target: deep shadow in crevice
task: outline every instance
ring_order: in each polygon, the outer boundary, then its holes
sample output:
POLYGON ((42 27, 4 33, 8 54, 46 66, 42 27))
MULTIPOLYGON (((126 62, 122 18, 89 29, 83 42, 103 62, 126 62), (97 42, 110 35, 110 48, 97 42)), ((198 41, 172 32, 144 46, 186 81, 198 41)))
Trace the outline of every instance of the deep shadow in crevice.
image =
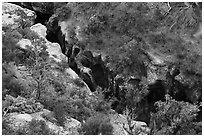
POLYGON ((53 15, 51 14, 44 14, 40 12, 36 11, 35 12, 37 16, 35 20, 35 24, 40 23, 44 25, 46 25, 46 24, 51 16, 53 15))

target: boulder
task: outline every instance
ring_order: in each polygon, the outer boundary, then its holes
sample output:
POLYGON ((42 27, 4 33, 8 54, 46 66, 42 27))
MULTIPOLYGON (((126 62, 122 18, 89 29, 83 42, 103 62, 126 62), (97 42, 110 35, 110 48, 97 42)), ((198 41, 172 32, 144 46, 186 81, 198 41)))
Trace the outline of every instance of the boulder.
POLYGON ((109 115, 110 119, 110 123, 112 124, 113 128, 113 135, 129 135, 129 133, 124 129, 124 125, 127 125, 127 119, 121 115, 116 113, 115 114, 111 114, 109 115))
POLYGON ((33 46, 31 40, 27 39, 23 39, 19 40, 20 41, 16 44, 18 45, 23 49, 27 49, 28 47, 32 47, 33 49, 33 46))
POLYGON ((47 34, 46 35, 47 28, 43 25, 39 23, 37 24, 36 24, 30 27, 30 29, 37 33, 39 37, 40 37, 44 39, 46 43, 45 44, 47 48, 48 49, 46 49, 49 54, 50 58, 54 59, 57 62, 61 62, 63 60, 67 61, 65 60, 67 60, 65 55, 63 54, 62 53, 60 45, 56 43, 52 43, 46 40, 48 39, 45 38, 47 34))
MULTIPOLYGON (((45 43, 46 49, 47 47, 46 51, 47 51, 49 55, 51 60, 53 60, 57 62, 66 61, 67 59, 65 55, 63 53, 62 55, 61 49, 59 45, 60 44, 55 43, 52 43, 46 40, 45 35, 46 37, 46 30, 47 30, 45 26, 41 24, 36 24, 32 26, 31 25, 30 29, 35 32, 36 32, 40 39, 41 37, 42 39, 45 43)), ((34 45, 33 47, 32 42, 30 39, 20 39, 17 44, 19 47, 25 50, 28 48, 34 49, 34 45)))
POLYGON ((64 132, 63 129, 63 127, 57 125, 49 121, 46 121, 46 125, 47 125, 51 133, 55 133, 54 134, 58 135, 64 132))
POLYGON ((18 131, 24 129, 26 130, 24 131, 30 130, 28 129, 29 125, 29 122, 33 121, 32 120, 32 116, 28 114, 23 114, 13 113, 9 113, 8 116, 7 114, 5 118, 4 116, 4 127, 6 127, 6 129, 13 132, 18 131))
POLYGON ((65 73, 69 75, 71 78, 75 79, 79 79, 79 76, 76 74, 77 73, 70 68, 67 68, 65 71, 65 73))
POLYGON ((68 118, 65 120, 64 127, 64 133, 62 134, 71 135, 78 135, 78 133, 79 135, 78 130, 81 126, 81 122, 80 122, 77 120, 72 118, 68 118))
MULTIPOLYGON (((4 117, 3 125, 3 129, 6 130, 7 130, 14 134, 35 134, 35 131, 37 128, 32 131, 32 129, 30 129, 30 122, 33 120, 37 122, 43 121, 49 132, 50 133, 57 135, 72 135, 79 134, 77 130, 80 128, 81 124, 80 122, 72 118, 67 119, 64 127, 60 126, 59 126, 49 118, 49 120, 42 115, 53 115, 52 114, 52 112, 44 109, 43 111, 31 114, 26 114, 10 113, 5 116, 7 117, 4 117), (45 114, 48 113, 50 114, 45 114)), ((48 116, 50 117, 54 118, 53 116, 48 116)))
POLYGON ((2 3, 2 27, 3 31, 6 31, 6 29, 14 29, 12 30, 23 27, 21 28, 32 26, 34 23, 34 19, 35 21, 36 16, 35 12, 21 7, 14 4, 8 3, 2 3))
POLYGON ((45 109, 42 110, 42 111, 31 114, 33 118, 34 117, 36 119, 41 120, 45 120, 49 121, 53 123, 57 123, 57 121, 55 117, 54 118, 54 113, 52 111, 45 109))
POLYGON ((65 84, 66 82, 66 88, 70 90, 80 91, 79 92, 85 91, 86 95, 86 98, 88 102, 91 98, 92 100, 94 95, 91 91, 87 84, 80 78, 77 75, 73 70, 70 69, 72 68, 68 68, 66 69, 65 70, 63 74, 58 71, 54 70, 53 71, 52 73, 55 73, 55 76, 59 78, 60 76, 61 78, 61 82, 65 84), (70 73, 66 73, 68 72, 68 70, 72 72, 71 76, 70 73), (74 77, 73 79, 73 76, 77 76, 76 80, 74 77))
POLYGON ((73 118, 69 117, 71 118, 66 118, 65 123, 64 121, 64 126, 62 127, 63 126, 58 126, 57 121, 54 116, 54 113, 53 112, 46 109, 43 109, 43 111, 31 114, 33 118, 33 119, 38 120, 46 121, 45 122, 47 126, 48 126, 50 131, 55 134, 66 135, 76 135, 80 134, 78 132, 78 128, 82 127, 81 126, 81 123, 77 120, 73 118))
POLYGON ((33 119, 33 120, 40 121, 44 121, 46 126, 47 126, 48 129, 50 133, 57 135, 61 134, 65 131, 64 130, 62 126, 58 126, 57 123, 57 121, 54 117, 53 112, 52 112, 48 110, 44 109, 43 111, 36 113, 31 114, 33 119), (47 113, 49 114, 46 114, 47 113))
POLYGON ((131 121, 131 125, 130 125, 132 128, 132 132, 135 134, 142 135, 146 135, 150 134, 150 128, 148 128, 146 123, 145 122, 137 121, 131 121))
POLYGON ((113 113, 109 115, 110 119, 111 119, 111 123, 113 126, 113 135, 130 135, 128 134, 133 135, 148 135, 150 133, 150 129, 148 128, 146 123, 141 121, 133 121, 135 120, 128 121, 127 117, 123 115, 115 113, 113 113))
MULTIPOLYGON (((60 62, 65 60, 66 62, 66 57, 65 55, 61 53, 61 48, 60 50, 59 44, 55 43, 53 43, 46 41, 45 45, 47 49, 45 50, 48 52, 50 59, 56 61, 56 62, 60 62)), ((20 47, 25 50, 28 50, 26 49, 30 48, 34 50, 34 46, 31 41, 32 40, 26 39, 22 39, 16 44, 20 47)))
POLYGON ((37 33, 40 37, 45 38, 47 34, 46 33, 47 29, 46 26, 45 26, 40 23, 38 23, 30 27, 30 29, 37 33))

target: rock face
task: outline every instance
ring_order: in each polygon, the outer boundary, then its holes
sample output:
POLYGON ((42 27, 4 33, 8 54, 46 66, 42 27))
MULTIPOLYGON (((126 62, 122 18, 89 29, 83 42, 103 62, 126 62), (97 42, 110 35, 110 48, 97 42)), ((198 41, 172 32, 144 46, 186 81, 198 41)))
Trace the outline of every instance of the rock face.
MULTIPOLYGON (((56 43, 52 43, 46 40, 43 36, 45 36, 46 29, 43 25, 39 24, 37 24, 33 26, 32 25, 31 29, 36 32, 39 36, 40 37, 42 37, 45 41, 46 43, 45 44, 47 48, 46 51, 48 52, 50 59, 55 61, 58 62, 65 61, 67 60, 65 55, 64 54, 63 55, 59 46, 60 45, 56 43)), ((34 47, 29 39, 22 39, 16 44, 19 45, 22 49, 26 49, 25 50, 29 47, 34 48, 34 47)), ((80 77, 72 70, 70 69, 72 68, 66 68, 65 72, 68 74, 66 75, 74 79, 80 79, 80 77)), ((89 87, 88 87, 85 82, 84 84, 87 88, 89 92, 89 87)), ((84 82, 82 81, 81 81, 82 83, 84 82)))
POLYGON ((67 118, 65 122, 65 124, 64 128, 65 132, 62 134, 71 135, 75 135, 79 134, 78 131, 78 130, 81 126, 81 124, 78 120, 71 118, 67 118))
POLYGON ((109 84, 109 72, 108 68, 107 68, 102 60, 101 55, 99 55, 93 56, 92 52, 90 51, 82 51, 72 60, 74 61, 70 63, 70 67, 74 70, 76 71, 74 72, 79 72, 79 75, 83 77, 82 78, 89 86, 91 90, 91 91, 95 91, 96 86, 100 86, 103 89, 108 88, 109 84), (79 70, 81 71, 78 71, 79 70), (87 74, 89 75, 86 75, 87 74))
POLYGON ((40 23, 44 24, 48 21, 50 17, 54 12, 55 10, 65 4, 67 3, 61 2, 34 2, 11 2, 14 4, 18 5, 22 7, 30 10, 35 11, 36 15, 37 13, 37 18, 35 19, 35 23, 40 23))
POLYGON ((124 129, 124 125, 127 124, 127 119, 124 117, 119 116, 121 115, 116 114, 112 114, 108 117, 110 117, 110 123, 112 124, 113 128, 113 135, 129 135, 129 133, 124 129))
MULTIPOLYGON (((57 62, 66 61, 67 59, 67 58, 63 53, 62 55, 61 49, 58 43, 52 43, 46 40, 45 38, 46 34, 46 30, 47 30, 45 26, 41 24, 37 23, 39 24, 36 24, 32 26, 31 25, 31 30, 32 30, 37 33, 39 37, 42 37, 40 38, 44 39, 47 50, 46 48, 47 53, 48 52, 50 59, 51 59, 57 62)), ((34 48, 30 40, 28 39, 22 39, 16 44, 18 45, 22 48, 26 50, 29 47, 34 48)), ((72 70, 70 69, 72 68, 66 68, 65 72, 74 79, 80 79, 80 77, 72 70)), ((85 82, 84 84, 87 88, 89 91, 89 88, 85 82)), ((83 81, 82 82, 83 84, 83 81)))
MULTIPOLYGON (((40 121, 44 122, 46 127, 49 132, 49 133, 57 135, 75 135, 79 134, 77 130, 81 127, 81 123, 75 119, 71 118, 66 120, 65 123, 66 123, 64 127, 58 126, 58 125, 54 119, 55 119, 51 111, 44 109, 43 111, 31 114, 26 114, 10 113, 5 116, 3 123, 3 128, 4 130, 8 130, 12 133, 18 132, 20 133, 29 135, 30 133, 32 136, 34 129, 31 129, 31 121, 33 124, 34 120, 36 122, 40 122, 40 121)), ((32 127, 35 128, 37 127, 32 127)))
POLYGON ((17 131, 24 128, 28 128, 29 126, 29 122, 31 122, 32 118, 32 116, 28 114, 23 114, 11 113, 5 117, 4 120, 4 124, 5 124, 4 126, 8 129, 12 131, 17 131))
MULTIPOLYGON (((61 29, 62 28, 58 25, 59 21, 57 17, 57 15, 53 14, 55 15, 53 15, 50 17, 48 22, 46 26, 47 26, 47 32, 46 39, 50 41, 51 42, 55 42, 59 43, 62 50, 62 53, 65 54, 66 54, 66 51, 68 51, 71 45, 67 44, 65 46, 65 34, 62 33, 61 29)), ((70 56, 68 55, 67 55, 68 57, 70 56)))
POLYGON ((38 105, 42 106, 42 104, 38 102, 29 102, 32 100, 21 97, 15 98, 11 96, 7 96, 7 106, 4 105, 3 112, 4 112, 3 119, 3 134, 15 134, 13 135, 20 134, 32 135, 35 134, 46 134, 44 135, 54 134, 58 135, 59 134, 64 135, 79 134, 77 129, 81 127, 81 123, 75 119, 70 117, 65 119, 64 123, 65 123, 63 127, 59 125, 58 121, 56 118, 56 114, 53 112, 49 110, 45 109, 34 109, 35 106, 38 105))
POLYGON ((40 37, 45 38, 47 34, 46 35, 46 30, 47 30, 46 26, 43 25, 39 23, 36 24, 30 27, 30 29, 37 33, 40 37))
MULTIPOLYGON (((35 12, 23 8, 14 4, 7 3, 3 3, 2 8, 3 15, 2 17, 3 27, 3 31, 5 31, 6 32, 2 34, 6 36, 7 29, 15 29, 19 28, 23 26, 22 21, 28 25, 24 27, 33 31, 37 34, 36 40, 41 40, 42 44, 43 42, 46 47, 46 50, 49 56, 49 59, 52 63, 53 73, 57 72, 54 70, 59 69, 61 69, 59 65, 56 63, 67 62, 67 57, 63 54, 62 53, 60 46, 58 43, 52 43, 46 40, 46 36, 47 28, 43 25, 39 23, 34 25, 33 24, 36 17, 36 16, 35 12)), ((35 81, 32 76, 31 77, 28 71, 27 73, 27 68, 24 66, 17 66, 13 68, 10 68, 13 73, 13 71, 15 72, 15 76, 16 77, 12 78, 19 82, 26 87, 30 87, 31 88, 26 90, 29 92, 33 91, 32 90, 32 86, 28 86, 31 85, 35 86, 35 81)), ((16 39, 17 43, 15 43, 22 52, 26 52, 30 50, 30 49, 34 49, 33 41, 29 38, 26 38, 22 36, 16 39)), ((86 83, 82 80, 80 78, 71 68, 67 67, 64 72, 65 72, 65 77, 69 79, 67 80, 73 81, 73 80, 77 81, 77 79, 81 83, 83 83, 84 90, 86 90, 88 94, 91 94, 89 88, 86 83)), ((78 85, 71 84, 71 82, 67 85, 72 87, 69 88, 71 89, 74 87, 78 87, 78 85)), ((8 66, 5 71, 5 72, 9 70, 9 66, 8 66)), ((10 63, 10 67, 13 66, 10 63)), ((14 96, 18 96, 16 94, 16 92, 14 96)))
POLYGON ((21 7, 14 4, 6 3, 2 3, 2 27, 4 32, 7 27, 10 29, 15 29, 23 27, 28 27, 33 25, 34 23, 34 19, 35 21, 36 16, 35 12, 21 7))
POLYGON ((130 123, 125 116, 120 114, 110 114, 109 116, 111 120, 112 121, 110 121, 113 127, 113 135, 148 135, 150 133, 150 129, 148 128, 146 123, 145 122, 135 121, 131 120, 130 123))
POLYGON ((58 16, 59 15, 55 14, 49 20, 47 24, 47 33, 46 37, 49 41, 53 42, 57 42, 59 43, 62 50, 62 53, 66 55, 68 58, 69 62, 69 66, 84 80, 91 90, 91 91, 95 91, 96 86, 99 86, 103 88, 107 88, 109 83, 108 80, 108 71, 103 62, 101 56, 93 56, 93 53, 90 51, 83 51, 82 47, 79 47, 74 45, 68 44, 70 41, 71 34, 66 34, 69 33, 68 30, 66 30, 69 25, 69 18, 65 21, 60 21, 58 20, 58 16), (64 23, 66 22, 67 24, 64 23))
POLYGON ((132 128, 132 132, 139 135, 146 135, 150 134, 150 130, 145 122, 137 121, 131 121, 131 125, 130 125, 132 128))
POLYGON ((46 37, 45 39, 47 29, 44 25, 37 23, 39 24, 36 24, 32 26, 31 27, 30 29, 37 33, 39 37, 43 38, 44 39, 46 43, 45 44, 47 48, 48 49, 46 49, 49 54, 50 58, 52 58, 57 62, 61 62, 63 60, 67 61, 65 60, 67 60, 65 55, 63 53, 62 55, 61 49, 59 45, 60 44, 54 43, 52 43, 46 40, 46 37))

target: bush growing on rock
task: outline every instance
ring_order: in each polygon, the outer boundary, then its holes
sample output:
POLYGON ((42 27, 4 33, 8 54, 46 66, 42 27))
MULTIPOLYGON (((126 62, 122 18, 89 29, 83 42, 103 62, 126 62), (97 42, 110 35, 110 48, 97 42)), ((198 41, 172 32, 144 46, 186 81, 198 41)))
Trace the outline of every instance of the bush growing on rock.
POLYGON ((23 55, 23 51, 20 50, 16 44, 18 41, 18 40, 22 38, 21 34, 17 31, 11 30, 6 32, 4 32, 6 33, 2 35, 2 61, 5 62, 9 62, 13 61, 17 63, 21 62, 23 55))
POLYGON ((111 108, 110 103, 109 103, 104 100, 99 100, 95 107, 95 109, 97 112, 108 113, 109 112, 111 108))
POLYGON ((2 89, 4 92, 2 94, 4 99, 5 95, 9 94, 15 97, 17 97, 17 96, 22 94, 22 91, 26 90, 25 89, 25 88, 22 83, 18 80, 16 76, 16 72, 14 63, 3 63, 2 65, 3 69, 2 74, 2 89))
POLYGON ((201 127, 199 126, 199 122, 195 122, 194 120, 196 119, 197 113, 199 110, 199 106, 197 105, 189 104, 191 103, 180 101, 182 102, 177 101, 173 99, 168 95, 166 95, 166 100, 165 102, 161 102, 161 101, 155 103, 155 104, 157 107, 157 111, 156 113, 152 113, 151 118, 150 126, 151 128, 151 134, 155 134, 182 135, 186 134, 184 135, 200 134, 201 130, 201 127))
POLYGON ((41 120, 39 120, 31 119, 33 120, 28 123, 28 127, 22 127, 15 131, 12 130, 7 127, 7 124, 4 120, 2 123, 2 134, 5 135, 55 135, 55 133, 50 130, 48 126, 49 125, 46 125, 45 121, 41 120))
MULTIPOLYGON (((42 99, 41 97, 40 101, 45 107, 45 108, 50 110, 54 112, 55 116, 59 123, 59 124, 63 126, 65 121, 66 117, 72 117, 80 121, 81 122, 91 116, 95 112, 93 107, 94 103, 96 103, 95 99, 87 93, 86 89, 82 89, 79 87, 73 87, 68 89, 68 87, 63 85, 62 80, 61 83, 57 83, 59 84, 57 89, 60 91, 54 91, 51 93, 50 93, 47 91, 42 94, 42 99), (63 88, 64 86, 64 90, 63 88)), ((57 80, 60 80, 60 77, 58 77, 59 79, 57 80)))
POLYGON ((28 133, 27 129, 23 128, 19 129, 16 131, 11 130, 8 126, 6 121, 4 120, 2 120, 2 135, 23 135, 28 134, 28 133))
POLYGON ((54 112, 55 116, 59 123, 59 124, 63 126, 65 121, 66 117, 72 117, 80 121, 81 122, 85 120, 89 117, 93 115, 94 112, 93 107, 91 102, 88 102, 91 100, 86 100, 88 99, 82 96, 84 95, 81 95, 83 91, 74 91, 80 93, 78 96, 76 93, 72 96, 66 95, 62 95, 64 96, 58 97, 55 101, 51 102, 55 104, 52 109, 54 112))
POLYGON ((110 122, 110 120, 107 115, 100 113, 99 113, 96 115, 91 117, 82 125, 82 129, 81 129, 83 134, 88 135, 111 135, 113 131, 113 128, 110 122))
POLYGON ((19 97, 15 98, 9 95, 7 95, 3 101, 2 104, 3 102, 2 109, 3 107, 3 112, 4 114, 9 113, 17 112, 18 113, 27 113, 29 114, 41 111, 43 109, 43 105, 37 102, 32 98, 28 99, 18 96, 19 97))
POLYGON ((52 132, 46 124, 45 121, 41 120, 37 120, 33 119, 29 124, 29 130, 30 128, 29 135, 53 135, 56 134, 52 132))

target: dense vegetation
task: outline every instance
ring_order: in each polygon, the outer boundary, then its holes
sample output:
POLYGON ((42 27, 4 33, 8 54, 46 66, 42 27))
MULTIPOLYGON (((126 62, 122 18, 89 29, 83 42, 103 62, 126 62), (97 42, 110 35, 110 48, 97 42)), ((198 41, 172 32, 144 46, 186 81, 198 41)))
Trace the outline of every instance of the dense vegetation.
MULTIPOLYGON (((202 134, 202 121, 198 118, 202 104, 202 57, 200 28, 202 21, 202 4, 198 3, 165 3, 101 3, 94 3, 68 3, 55 10, 53 14, 61 21, 69 19, 66 38, 68 45, 76 45, 82 49, 89 50, 102 55, 104 65, 107 67, 109 72, 108 87, 100 89, 99 85, 93 93, 93 97, 88 95, 83 82, 79 79, 71 80, 64 76, 64 68, 70 67, 68 62, 57 63, 49 58, 49 54, 46 50, 45 41, 27 27, 18 28, 17 30, 11 30, 8 28, 3 28, 2 43, 2 104, 3 119, 9 113, 17 112, 20 113, 32 113, 41 111, 44 108, 54 112, 58 125, 63 126, 67 117, 72 117, 83 123, 79 131, 80 134, 91 134, 93 135, 104 134, 108 135, 113 134, 113 127, 110 122, 109 115, 112 108, 118 113, 126 114, 129 120, 141 120, 146 122, 151 130, 151 134, 166 134, 170 135, 197 134, 202 134), (153 65, 150 54, 155 56, 163 61, 165 77, 166 78, 149 83, 149 68, 153 65), (33 47, 26 50, 19 47, 17 43, 22 38, 31 40, 33 47), (69 83, 76 85, 76 88, 69 89, 69 83), (25 71, 18 71, 22 66, 25 67, 25 71), (174 75, 176 69, 182 72, 174 75), (26 75, 27 81, 23 80, 26 75), (176 78, 179 74, 180 78, 176 78), (163 85, 164 89, 160 89, 163 85)), ((53 134, 48 129, 43 121, 31 121, 29 125, 30 131, 23 130, 14 132, 7 129, 3 121, 3 134, 53 134)), ((49 21, 44 23, 49 27, 49 21)), ((161 66, 156 66, 159 70, 161 66)), ((136 133, 128 131, 132 134, 136 133)))

